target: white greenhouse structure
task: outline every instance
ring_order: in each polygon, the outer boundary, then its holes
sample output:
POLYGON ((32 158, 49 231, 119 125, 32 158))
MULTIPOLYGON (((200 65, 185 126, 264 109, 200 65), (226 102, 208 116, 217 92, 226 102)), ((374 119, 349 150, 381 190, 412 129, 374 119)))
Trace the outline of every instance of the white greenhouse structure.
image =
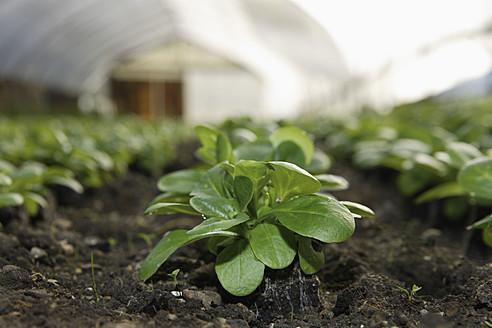
POLYGON ((107 104, 114 104, 122 112, 134 111, 146 117, 163 116, 181 116, 189 121, 216 121, 233 116, 249 116, 261 119, 274 119, 297 116, 304 111, 315 109, 333 97, 334 89, 348 78, 347 70, 339 51, 328 33, 315 21, 292 2, 284 0, 138 0, 87 0, 81 1, 47 0, 39 1, 27 0, 2 1, 0 6, 0 78, 40 83, 51 88, 79 97, 82 109, 107 108, 107 104))
MULTIPOLYGON (((45 89, 77 99, 78 106, 85 111, 136 113, 145 117, 181 117, 191 122, 217 122, 225 118, 246 116, 266 120, 298 117, 310 113, 345 114, 362 107, 388 108, 398 103, 415 101, 444 92, 467 80, 484 76, 492 70, 492 43, 491 39, 492 5, 485 0, 431 1, 420 0, 396 2, 389 0, 365 1, 281 0, 0 0, 0 101, 14 92, 4 86, 12 82, 41 86, 32 92, 40 99, 45 89)), ((21 99, 27 92, 17 91, 21 99)))

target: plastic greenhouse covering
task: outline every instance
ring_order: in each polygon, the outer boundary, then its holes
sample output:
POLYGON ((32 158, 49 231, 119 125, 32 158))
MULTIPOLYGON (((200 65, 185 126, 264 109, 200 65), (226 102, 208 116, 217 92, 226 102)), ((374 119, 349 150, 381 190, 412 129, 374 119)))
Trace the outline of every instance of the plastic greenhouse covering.
POLYGON ((284 100, 276 103, 263 98, 263 107, 278 107, 288 111, 291 103, 303 98, 298 93, 279 89, 277 85, 279 81, 290 83, 289 90, 300 90, 307 84, 319 85, 321 76, 324 83, 346 79, 347 70, 337 48, 326 31, 293 3, 281 0, 264 1, 260 0, 202 0, 92 0, 76 1, 54 0, 2 0, 0 6, 0 74, 4 77, 38 82, 76 94, 94 94, 101 91, 114 68, 120 63, 137 54, 145 53, 169 45, 167 55, 161 53, 159 65, 163 67, 170 66, 185 74, 212 66, 233 66, 248 72, 266 88, 268 94, 283 94, 284 100), (176 42, 186 46, 176 47, 176 42))
POLYGON ((383 0, 370 2, 351 0, 341 3, 333 1, 297 0, 92 0, 77 1, 56 0, 0 0, 0 79, 39 83, 87 99, 107 96, 111 79, 144 80, 181 80, 184 85, 185 117, 190 119, 211 118, 211 109, 218 119, 227 114, 260 116, 267 119, 289 117, 325 107, 333 112, 341 102, 340 110, 365 102, 375 106, 392 104, 396 101, 412 101, 450 88, 467 78, 485 75, 491 68, 489 26, 492 10, 490 5, 480 0, 448 2, 440 0, 395 2, 383 0), (419 44, 411 43, 412 37, 419 33, 425 40, 419 44), (399 58, 378 61, 377 55, 382 54, 399 58), (460 60, 449 60, 449 53, 460 54, 460 60), (406 52, 397 52, 400 45, 406 52))

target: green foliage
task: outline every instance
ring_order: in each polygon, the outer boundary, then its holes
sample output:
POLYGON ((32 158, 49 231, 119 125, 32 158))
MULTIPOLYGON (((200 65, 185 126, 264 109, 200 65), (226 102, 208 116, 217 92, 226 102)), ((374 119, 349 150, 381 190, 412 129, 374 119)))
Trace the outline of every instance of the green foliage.
POLYGON ((175 284, 176 287, 178 285, 177 278, 177 277, 180 271, 180 269, 176 269, 171 272, 172 273, 166 274, 174 280, 175 284))
POLYGON ((160 121, 150 122, 134 116, 121 116, 110 118, 91 116, 72 116, 68 115, 48 116, 0 116, 0 158, 18 166, 27 161, 35 161, 50 166, 56 166, 66 168, 73 172, 78 181, 87 187, 99 187, 113 177, 120 177, 127 171, 129 166, 133 166, 141 170, 156 174, 160 174, 166 166, 173 162, 175 156, 174 147, 179 143, 191 139, 193 131, 184 124, 178 121, 160 121))
MULTIPOLYGON (((298 165, 284 160, 292 159, 306 167, 315 153, 314 147, 308 136, 301 129, 286 126, 272 133, 272 138, 261 141, 265 151, 259 152, 260 159, 251 159, 259 145, 258 140, 241 130, 242 135, 249 135, 234 145, 225 133, 209 126, 198 126, 195 130, 202 144, 196 155, 209 165, 208 171, 196 170, 184 170, 169 174, 159 180, 159 188, 166 193, 158 197, 149 207, 145 213, 168 213, 179 212, 203 216, 204 220, 190 231, 176 230, 166 233, 141 266, 139 277, 143 280, 149 279, 178 247, 200 239, 209 238, 208 249, 217 256, 215 270, 221 285, 233 295, 244 296, 253 292, 262 281, 265 268, 282 269, 290 265, 298 254, 302 271, 308 274, 316 273, 323 264, 324 255, 321 243, 338 242, 344 241, 353 234, 355 227, 354 216, 373 215, 372 211, 363 205, 352 203, 344 204, 335 199, 318 193, 323 185, 316 177, 298 165), (160 202, 168 197, 174 197, 178 202, 160 202), (282 150, 283 146, 289 148, 289 153, 282 150)), ((346 185, 346 180, 323 176, 326 187, 340 188, 346 185)))
MULTIPOLYGON (((47 205, 46 196, 51 186, 63 186, 81 194, 85 187, 98 187, 114 177, 121 177, 127 170, 130 165, 154 174, 159 173, 174 160, 174 148, 177 143, 191 139, 190 128, 179 122, 149 122, 136 117, 116 117, 112 119, 92 116, 0 116, 0 208, 15 206, 23 206, 29 215, 33 216, 37 214, 40 208, 47 205)), ((169 194, 166 201, 171 202, 177 201, 169 194)), ((175 185, 172 187, 181 193, 185 190, 175 185)), ((179 177, 180 185, 184 185, 182 177, 179 177)))
POLYGON ((91 269, 93 285, 93 289, 95 294, 96 304, 96 308, 98 308, 99 302, 99 297, 97 289, 96 278, 95 280, 94 263, 93 254, 91 251, 91 269))
MULTIPOLYGON (((380 169, 396 171, 396 184, 402 195, 414 198, 417 204, 443 199, 443 213, 447 218, 455 220, 464 219, 472 206, 492 207, 490 175, 487 158, 492 156, 492 117, 490 110, 491 97, 472 102, 447 104, 428 101, 405 105, 384 114, 369 110, 362 112, 359 118, 338 121, 317 119, 315 123, 304 123, 310 127, 310 131, 327 144, 338 157, 350 159, 359 169, 380 169)), ((483 229, 484 241, 489 240, 490 230, 483 229)), ((471 225, 475 228, 482 229, 483 225, 471 225)))
MULTIPOLYGON (((492 201, 492 157, 475 158, 467 162, 460 171, 458 177, 458 181, 462 188, 469 192, 472 198, 483 198, 489 201, 492 201)), ((482 238, 485 244, 492 248, 492 214, 489 214, 484 218, 476 222, 467 228, 470 229, 482 229, 482 238)))
MULTIPOLYGON (((226 237, 221 243, 229 243, 224 250, 220 251, 217 260, 216 272, 223 286, 234 295, 243 296, 253 292, 262 280, 264 266, 280 270, 291 264, 298 252, 299 237, 303 237, 301 268, 305 268, 307 273, 313 273, 314 269, 319 269, 320 261, 315 252, 306 245, 308 239, 323 242, 340 242, 350 237, 355 229, 354 217, 349 209, 336 200, 328 197, 314 194, 321 188, 321 184, 312 175, 291 163, 281 162, 259 162, 250 160, 237 162, 236 166, 228 163, 225 170, 221 164, 217 164, 204 174, 191 193, 190 206, 205 218, 203 222, 189 231, 175 230, 164 236, 145 261, 140 272, 140 279, 148 279, 176 249, 190 242, 207 237, 218 236, 226 237)), ((180 208, 172 207, 179 212, 180 208)))
POLYGON ((461 169, 458 175, 458 183, 474 197, 479 197, 488 199, 492 199, 492 157, 484 157, 478 158, 465 162, 465 165, 461 169))
POLYGON ((408 301, 411 302, 416 293, 422 289, 422 287, 420 287, 414 284, 411 290, 405 289, 407 288, 399 287, 398 285, 398 289, 399 289, 406 293, 408 298, 408 301))
POLYGON ((16 167, 12 164, 4 160, 0 160, 0 208, 23 205, 29 215, 34 217, 39 211, 40 207, 47 207, 46 195, 49 191, 48 186, 60 185, 71 189, 78 193, 82 193, 83 189, 82 185, 75 179, 73 174, 69 169, 53 166, 49 167, 39 162, 25 162, 20 167, 16 167))
MULTIPOLYGON (((431 188, 416 198, 416 202, 419 203, 430 201, 437 199, 452 197, 452 201, 446 203, 446 208, 452 208, 449 214, 460 212, 462 207, 471 204, 492 204, 492 157, 486 157, 477 149, 470 145, 462 143, 455 143, 448 149, 452 149, 450 156, 453 159, 449 162, 455 167, 459 169, 454 177, 454 181, 441 183, 431 188), (467 198, 467 202, 459 202, 463 198, 467 198)), ((483 240, 488 246, 492 246, 492 241, 490 237, 492 229, 492 224, 488 224, 491 218, 487 217, 468 227, 470 229, 483 229, 483 240)))

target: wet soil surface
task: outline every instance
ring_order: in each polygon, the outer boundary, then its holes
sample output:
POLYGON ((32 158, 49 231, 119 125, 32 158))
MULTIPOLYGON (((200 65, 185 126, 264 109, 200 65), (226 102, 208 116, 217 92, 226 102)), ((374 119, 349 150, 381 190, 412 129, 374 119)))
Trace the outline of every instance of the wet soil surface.
POLYGON ((439 211, 429 207, 417 208, 399 196, 384 172, 356 172, 347 167, 339 167, 337 171, 351 182, 351 190, 335 194, 339 199, 357 201, 370 206, 377 212, 376 217, 358 220, 355 236, 342 243, 325 245, 325 266, 314 276, 304 276, 295 263, 285 271, 267 271, 264 281, 255 293, 247 297, 233 297, 221 288, 214 272, 214 258, 207 250, 202 240, 179 249, 150 281, 144 283, 138 279, 139 266, 150 251, 149 239, 154 246, 165 231, 180 228, 192 228, 200 219, 180 215, 160 216, 143 216, 144 209, 156 193, 156 179, 137 173, 129 173, 124 179, 115 181, 100 189, 88 191, 81 197, 59 189, 43 216, 29 221, 18 219, 19 213, 13 211, 0 213, 3 227, 0 231, 0 327, 252 327, 487 327, 486 321, 492 322, 492 276, 491 251, 481 244, 479 235, 466 236, 463 230, 464 223, 447 223, 439 219, 439 211), (422 287, 411 299, 399 287, 409 289, 414 285, 422 287), (168 274, 179 268, 177 284, 168 274))

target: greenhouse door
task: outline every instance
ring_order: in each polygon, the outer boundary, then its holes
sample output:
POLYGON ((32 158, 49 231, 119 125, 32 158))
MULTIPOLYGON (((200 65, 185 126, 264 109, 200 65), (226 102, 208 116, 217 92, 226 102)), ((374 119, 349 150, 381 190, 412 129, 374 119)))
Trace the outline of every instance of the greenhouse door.
POLYGON ((181 117, 183 112, 182 87, 182 82, 164 82, 130 81, 112 80, 112 96, 119 112, 126 113, 135 113, 146 118, 157 117, 181 117))
POLYGON ((164 115, 167 117, 181 117, 183 113, 183 101, 182 82, 164 82, 164 115))

